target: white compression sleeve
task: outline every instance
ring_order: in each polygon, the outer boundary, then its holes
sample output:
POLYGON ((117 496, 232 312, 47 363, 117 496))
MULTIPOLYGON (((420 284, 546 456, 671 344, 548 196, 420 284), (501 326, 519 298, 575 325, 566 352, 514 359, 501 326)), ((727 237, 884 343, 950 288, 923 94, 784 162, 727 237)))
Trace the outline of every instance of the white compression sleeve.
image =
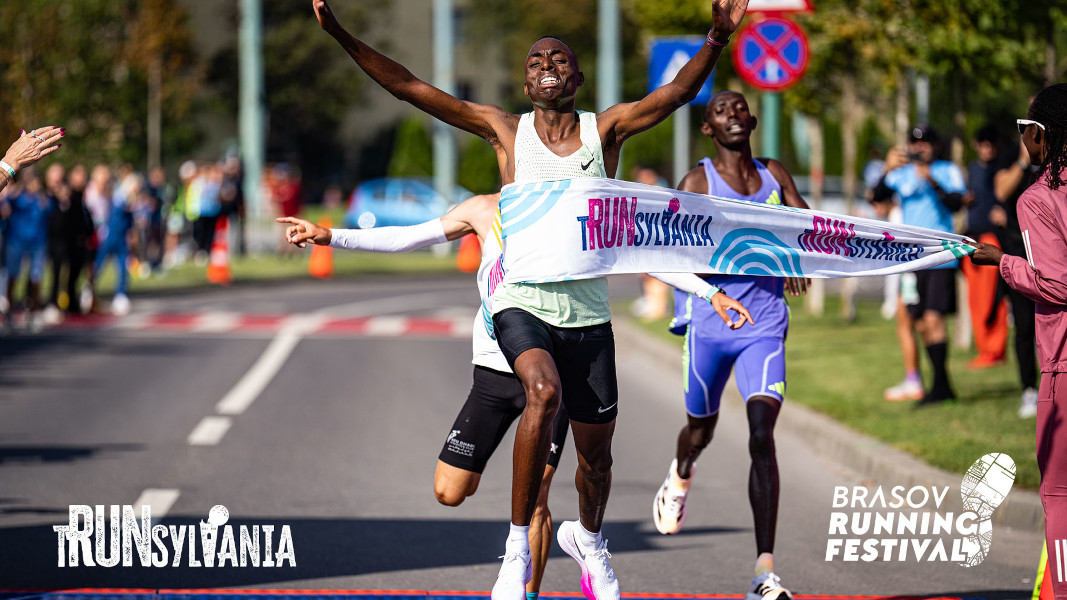
POLYGON ((366 229, 330 229, 332 235, 330 246, 334 248, 388 253, 405 252, 440 243, 446 242, 447 238, 440 218, 417 225, 386 227, 366 229))
POLYGON ((713 285, 696 275, 691 273, 649 273, 647 274, 660 281, 687 293, 690 293, 707 300, 713 293, 719 291, 718 287, 713 285))

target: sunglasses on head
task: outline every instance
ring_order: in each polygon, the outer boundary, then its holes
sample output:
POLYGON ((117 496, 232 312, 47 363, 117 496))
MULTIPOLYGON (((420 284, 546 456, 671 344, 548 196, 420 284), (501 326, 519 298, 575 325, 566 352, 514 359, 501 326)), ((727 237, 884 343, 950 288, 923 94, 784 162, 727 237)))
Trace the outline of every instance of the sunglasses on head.
POLYGON ((1031 125, 1035 125, 1043 131, 1046 129, 1044 125, 1036 121, 1028 119, 1017 119, 1017 125, 1020 135, 1024 134, 1027 127, 1031 125))

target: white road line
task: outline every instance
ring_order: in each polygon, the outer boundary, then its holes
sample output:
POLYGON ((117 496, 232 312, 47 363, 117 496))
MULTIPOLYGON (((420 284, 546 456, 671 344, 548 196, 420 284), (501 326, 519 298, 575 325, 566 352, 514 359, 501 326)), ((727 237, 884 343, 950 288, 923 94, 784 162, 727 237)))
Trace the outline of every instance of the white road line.
POLYGON ((216 411, 221 414, 228 415, 238 415, 243 413, 262 392, 284 364, 300 340, 301 335, 283 327, 283 331, 279 332, 253 366, 216 406, 216 411))
POLYGON ((440 303, 440 293, 410 294, 347 304, 339 307, 331 307, 320 309, 312 313, 291 316, 253 366, 216 405, 216 412, 225 415, 238 415, 243 413, 262 392, 285 363, 303 335, 312 333, 340 310, 347 317, 361 316, 383 311, 394 312, 434 306, 440 303))
POLYGON ((229 417, 211 415, 203 418, 188 436, 188 444, 196 446, 213 446, 219 443, 232 424, 232 419, 229 417))
POLYGON ((376 336, 393 337, 402 335, 406 331, 408 319, 404 317, 390 316, 372 317, 367 323, 365 334, 371 336, 376 336))
POLYGON ((191 332, 226 332, 231 330, 238 324, 239 315, 231 312, 212 311, 200 315, 194 324, 191 328, 191 332))
POLYGON ((135 513, 140 516, 140 506, 145 505, 151 506, 151 513, 153 521, 157 521, 165 516, 173 506, 180 494, 179 490, 175 489, 162 489, 150 488, 144 490, 133 505, 135 513))

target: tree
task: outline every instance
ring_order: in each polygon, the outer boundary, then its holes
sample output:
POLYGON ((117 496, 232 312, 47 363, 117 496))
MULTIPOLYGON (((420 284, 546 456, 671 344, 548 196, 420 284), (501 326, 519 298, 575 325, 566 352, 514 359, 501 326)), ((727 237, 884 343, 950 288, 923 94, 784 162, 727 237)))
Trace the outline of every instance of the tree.
POLYGON ((68 163, 128 161, 141 166, 145 161, 148 109, 149 58, 155 58, 158 77, 157 115, 162 139, 161 152, 182 153, 195 142, 196 133, 188 118, 199 81, 197 65, 191 53, 189 32, 184 11, 172 0, 56 0, 48 2, 0 2, 0 34, 7 43, 0 45, 0 104, 5 108, 0 117, 0 131, 13 140, 19 129, 54 123, 68 128, 63 150, 55 159, 68 163))

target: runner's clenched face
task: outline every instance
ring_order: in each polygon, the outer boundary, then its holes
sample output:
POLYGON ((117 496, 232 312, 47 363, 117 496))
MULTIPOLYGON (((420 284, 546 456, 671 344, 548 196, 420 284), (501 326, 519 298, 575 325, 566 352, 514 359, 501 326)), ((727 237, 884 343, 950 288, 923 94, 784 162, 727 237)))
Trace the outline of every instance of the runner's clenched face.
POLYGON ((584 84, 584 76, 578 69, 578 62, 572 50, 563 42, 555 38, 543 38, 533 45, 526 59, 524 94, 529 97, 535 106, 553 108, 573 100, 579 87, 584 84))
POLYGON ((757 123, 756 117, 751 114, 746 100, 741 93, 730 91, 725 91, 717 94, 709 101, 705 111, 705 122, 701 124, 701 130, 703 134, 714 139, 723 145, 729 147, 747 143, 757 123))

